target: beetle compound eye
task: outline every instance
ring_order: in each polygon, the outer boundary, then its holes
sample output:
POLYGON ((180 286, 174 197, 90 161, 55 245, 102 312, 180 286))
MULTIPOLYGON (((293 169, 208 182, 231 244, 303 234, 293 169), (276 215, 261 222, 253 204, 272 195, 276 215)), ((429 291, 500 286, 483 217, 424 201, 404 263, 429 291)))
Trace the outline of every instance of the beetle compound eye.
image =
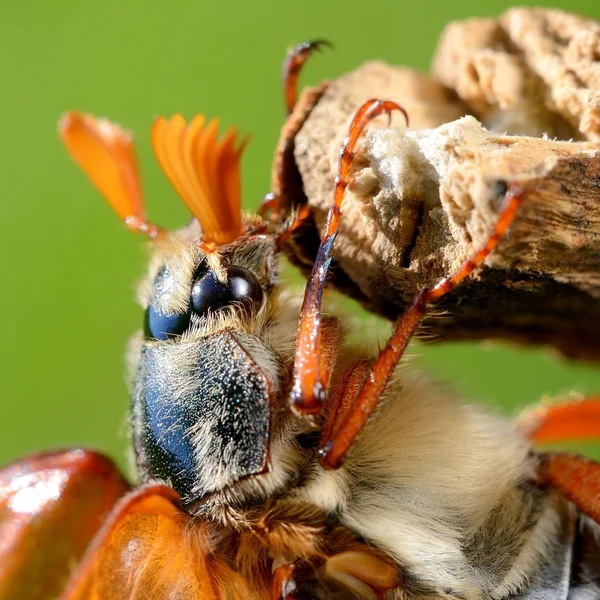
POLYGON ((202 315, 209 311, 215 311, 228 306, 240 305, 248 312, 259 308, 263 298, 263 291, 256 277, 248 270, 241 267, 232 266, 227 269, 227 282, 221 282, 212 271, 206 271, 197 279, 192 288, 191 299, 192 309, 198 314, 202 315))
POLYGON ((147 339, 152 339, 160 341, 171 339, 182 334, 187 330, 190 320, 190 312, 182 313, 166 313, 156 310, 151 304, 146 311, 144 323, 144 334, 147 339))
POLYGON ((183 285, 177 279, 172 271, 165 265, 158 272, 153 285, 151 299, 144 318, 144 332, 145 338, 151 340, 164 341, 175 338, 183 334, 190 326, 191 311, 189 304, 185 312, 174 312, 171 308, 175 291, 183 285))

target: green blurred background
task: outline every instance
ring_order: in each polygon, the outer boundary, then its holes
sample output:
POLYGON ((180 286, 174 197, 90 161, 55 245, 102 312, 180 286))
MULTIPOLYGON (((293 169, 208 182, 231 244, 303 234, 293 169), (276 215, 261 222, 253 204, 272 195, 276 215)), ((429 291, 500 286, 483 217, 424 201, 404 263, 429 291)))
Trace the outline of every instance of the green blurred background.
MULTIPOLYGON (((404 2, 383 0, 377 2, 304 0, 299 2, 108 0, 101 2, 58 0, 52 2, 4 3, 0 25, 0 87, 2 194, 0 205, 3 270, 0 300, 3 333, 0 414, 0 464, 31 451, 81 444, 103 449, 123 463, 126 445, 127 394, 122 360, 128 336, 141 324, 142 314, 133 301, 134 283, 144 271, 145 255, 142 239, 128 234, 60 145, 56 133, 56 121, 63 110, 79 109, 107 116, 136 131, 148 205, 153 220, 173 228, 186 222, 187 213, 157 167, 149 145, 150 124, 155 115, 182 112, 187 118, 201 111, 252 134, 253 140, 245 156, 243 172, 245 205, 255 207, 269 186, 271 158, 284 115, 280 87, 280 64, 288 45, 318 36, 332 40, 337 47, 310 62, 303 81, 311 84, 351 69, 367 59, 378 58, 427 70, 441 28, 452 19, 499 14, 510 5, 505 1, 404 2)), ((546 353, 497 345, 457 344, 436 347, 430 344, 416 348, 421 363, 441 377, 450 380, 470 398, 497 406, 509 413, 546 395, 600 390, 600 372, 594 367, 559 362, 546 353)), ((565 1, 546 3, 600 18, 598 0, 565 1)))

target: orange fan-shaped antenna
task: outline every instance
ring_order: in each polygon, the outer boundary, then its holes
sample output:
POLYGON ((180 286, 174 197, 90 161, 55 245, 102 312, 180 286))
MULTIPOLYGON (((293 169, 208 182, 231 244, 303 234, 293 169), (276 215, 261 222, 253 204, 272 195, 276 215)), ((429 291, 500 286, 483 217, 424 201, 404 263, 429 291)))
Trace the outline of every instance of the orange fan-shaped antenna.
POLYGON ((168 178, 202 228, 204 242, 212 242, 218 245, 229 243, 239 237, 242 232, 240 161, 247 140, 238 145, 236 129, 229 129, 219 141, 217 136, 218 120, 213 120, 207 123, 202 115, 198 115, 188 125, 180 114, 168 120, 160 116, 155 122, 152 131, 152 144, 159 163, 168 178))
POLYGON ((70 154, 92 181, 118 215, 130 229, 142 232, 154 237, 159 233, 158 228, 147 221, 143 201, 132 135, 117 125, 105 119, 97 119, 90 115, 70 111, 62 117, 59 123, 59 133, 70 154))

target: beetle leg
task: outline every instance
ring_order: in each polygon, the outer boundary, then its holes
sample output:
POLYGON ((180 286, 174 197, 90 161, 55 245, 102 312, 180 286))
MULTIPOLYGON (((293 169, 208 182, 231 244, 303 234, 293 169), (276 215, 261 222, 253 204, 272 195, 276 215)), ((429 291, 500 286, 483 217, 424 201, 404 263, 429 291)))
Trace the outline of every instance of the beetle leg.
POLYGON ((298 189, 302 189, 301 177, 297 170, 294 157, 295 138, 309 115, 328 85, 324 83, 315 88, 309 89, 303 94, 301 103, 297 102, 297 82, 299 74, 306 61, 314 51, 323 46, 331 46, 327 41, 314 41, 302 43, 288 53, 283 66, 283 85, 288 114, 282 129, 280 141, 278 145, 272 179, 271 190, 265 197, 259 210, 259 214, 264 217, 267 212, 271 212, 271 220, 279 224, 283 219, 281 202, 282 198, 291 199, 295 198, 298 189))
POLYGON ((432 289, 424 288, 419 291, 396 325, 391 337, 374 362, 358 395, 355 405, 344 420, 337 433, 326 442, 321 450, 321 463, 327 468, 339 468, 346 454, 359 434, 369 417, 375 409, 391 375, 427 312, 428 305, 438 300, 456 287, 460 282, 477 268, 493 250, 512 222, 524 196, 524 192, 519 186, 511 185, 506 193, 504 203, 495 227, 483 248, 476 252, 472 258, 465 261, 456 273, 439 281, 432 289))
POLYGON ((264 197, 259 208, 257 212, 260 216, 264 218, 267 214, 278 210, 279 206, 279 196, 272 192, 268 192, 264 197))
POLYGON ((370 361, 362 360, 351 365, 345 372, 337 393, 328 397, 325 412, 326 420, 322 432, 321 445, 323 445, 329 440, 337 435, 344 420, 348 413, 352 411, 370 368, 370 361))
POLYGON ((400 586, 402 582, 401 574, 396 567, 371 551, 350 550, 335 554, 329 558, 316 571, 314 566, 301 559, 293 563, 279 566, 273 573, 271 592, 271 600, 312 600, 315 596, 312 590, 318 578, 326 587, 328 582, 351 592, 353 596, 367 600, 385 600, 388 591, 400 586))
POLYGON ((353 406, 346 416, 336 432, 323 444, 320 450, 320 462, 326 468, 335 469, 340 467, 346 454, 376 407, 390 377, 426 313, 428 288, 423 288, 417 295, 400 319, 386 345, 380 352, 375 361, 370 368, 353 406))
POLYGON ((299 228, 309 219, 312 213, 308 205, 303 205, 298 210, 289 223, 283 227, 283 231, 277 239, 277 243, 278 247, 282 247, 296 231, 299 228))
POLYGON ((553 404, 543 404, 524 411, 517 419, 517 426, 527 438, 536 443, 548 443, 565 441, 594 440, 600 438, 600 397, 596 396, 572 401, 553 404))
POLYGON ((294 382, 291 398, 293 409, 300 413, 310 414, 318 411, 322 405, 326 394, 323 377, 319 370, 320 360, 320 325, 322 297, 331 257, 331 251, 337 232, 344 193, 349 181, 349 175, 356 146, 362 132, 370 120, 384 113, 399 110, 408 118, 404 109, 394 102, 372 99, 363 104, 354 117, 351 123, 340 153, 338 172, 334 186, 334 200, 329 212, 326 231, 322 238, 316 260, 306 286, 304 299, 301 311, 294 367, 294 382))
POLYGON ((297 82, 301 71, 308 59, 314 52, 319 50, 324 47, 332 48, 333 46, 329 41, 320 39, 301 43, 289 50, 283 64, 283 86, 285 102, 288 114, 292 112, 296 104, 297 98, 297 82))
POLYGON ((0 599, 37 600, 41 598, 55 597, 59 594, 75 563, 80 559, 112 507, 127 490, 128 485, 112 462, 101 454, 81 449, 39 454, 21 460, 0 470, 0 599))
POLYGON ((539 454, 539 462, 537 470, 538 482, 541 485, 549 486, 559 491, 564 497, 575 505, 580 511, 600 525, 600 463, 584 457, 562 453, 555 454, 539 454))
POLYGON ((314 575, 313 569, 304 560, 300 559, 290 564, 284 564, 276 568, 273 573, 271 588, 271 600, 310 600, 310 596, 303 590, 302 581, 313 579, 314 575))
POLYGON ((373 600, 383 600, 387 595, 388 591, 398 587, 402 584, 401 574, 395 566, 370 551, 351 550, 334 555, 325 562, 324 571, 328 578, 340 584, 353 593, 358 597, 373 600))
MULTIPOLYGON (((339 337, 339 328, 335 319, 328 318, 322 319, 319 314, 319 326, 316 335, 317 337, 315 347, 316 356, 312 356, 305 363, 295 364, 295 368, 298 368, 304 378, 317 376, 325 391, 329 383, 330 376, 338 345, 339 337)), ((315 399, 311 405, 306 401, 302 406, 302 410, 298 410, 296 406, 292 404, 292 409, 299 414, 306 415, 316 414, 320 412, 322 408, 322 402, 315 399)))

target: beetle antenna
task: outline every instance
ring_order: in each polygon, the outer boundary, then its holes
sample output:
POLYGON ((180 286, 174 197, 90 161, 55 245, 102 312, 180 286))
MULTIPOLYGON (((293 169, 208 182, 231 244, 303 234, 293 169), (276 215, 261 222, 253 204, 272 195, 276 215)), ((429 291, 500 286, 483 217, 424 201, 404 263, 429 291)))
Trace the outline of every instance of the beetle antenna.
POLYGON ((143 199, 132 134, 116 124, 106 119, 98 119, 88 114, 72 111, 64 114, 59 121, 59 134, 71 156, 88 176, 94 185, 106 199, 117 214, 125 223, 130 230, 146 234, 151 238, 156 238, 162 230, 147 220, 143 199))
POLYGON ((217 135, 219 124, 217 119, 206 122, 203 115, 197 115, 188 125, 181 115, 175 115, 169 119, 162 117, 157 118, 152 128, 152 145, 161 168, 202 228, 203 241, 219 245, 230 243, 242 234, 240 163, 243 151, 248 141, 248 137, 238 143, 238 132, 233 128, 228 129, 220 140, 217 135))

